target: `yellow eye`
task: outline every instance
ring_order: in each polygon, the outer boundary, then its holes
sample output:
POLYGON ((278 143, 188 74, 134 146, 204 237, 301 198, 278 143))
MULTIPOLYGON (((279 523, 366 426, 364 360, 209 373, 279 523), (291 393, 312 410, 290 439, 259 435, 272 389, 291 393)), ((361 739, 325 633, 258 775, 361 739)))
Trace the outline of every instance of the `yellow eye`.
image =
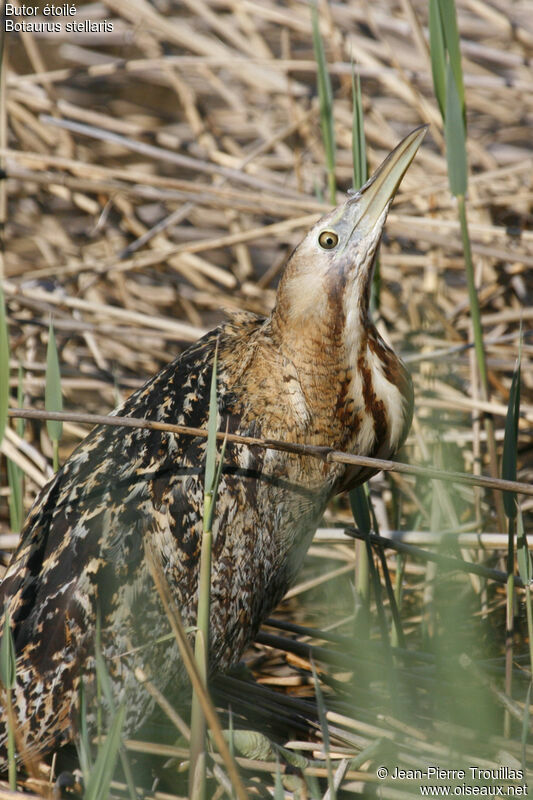
POLYGON ((321 232, 318 238, 319 245, 324 249, 333 249, 337 245, 339 238, 335 232, 326 230, 321 232))

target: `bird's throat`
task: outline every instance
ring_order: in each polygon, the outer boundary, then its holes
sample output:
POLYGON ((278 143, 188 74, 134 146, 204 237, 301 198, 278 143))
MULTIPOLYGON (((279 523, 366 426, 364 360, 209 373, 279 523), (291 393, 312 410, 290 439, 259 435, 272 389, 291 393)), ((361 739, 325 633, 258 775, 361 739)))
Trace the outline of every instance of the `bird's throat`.
POLYGON ((301 441, 369 455, 389 455, 403 442, 410 420, 412 399, 410 379, 401 361, 380 337, 364 305, 350 300, 344 290, 326 292, 323 314, 319 308, 315 315, 296 319, 276 312, 283 311, 278 307, 272 317, 272 329, 282 361, 290 366, 293 375, 297 376, 300 400, 304 398, 308 413, 306 423, 301 430, 301 441))

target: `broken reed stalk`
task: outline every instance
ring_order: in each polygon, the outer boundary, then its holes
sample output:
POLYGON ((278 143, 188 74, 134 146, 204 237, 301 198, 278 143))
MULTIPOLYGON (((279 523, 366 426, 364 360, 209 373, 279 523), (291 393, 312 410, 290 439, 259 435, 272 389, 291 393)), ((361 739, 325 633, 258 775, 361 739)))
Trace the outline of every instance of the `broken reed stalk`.
MULTIPOLYGON (((245 445, 277 450, 317 458, 326 462, 370 467, 374 469, 453 482, 533 496, 533 485, 520 482, 437 469, 427 466, 410 465, 406 463, 355 455, 335 450, 329 447, 285 442, 280 440, 265 439, 218 431, 216 435, 216 439, 240 443, 245 445)), ((176 425, 129 417, 98 415, 70 412, 49 412, 41 410, 19 409, 9 409, 8 416, 15 418, 39 419, 43 420, 50 419, 82 423, 157 430, 183 435, 207 437, 208 433, 206 429, 176 425)))

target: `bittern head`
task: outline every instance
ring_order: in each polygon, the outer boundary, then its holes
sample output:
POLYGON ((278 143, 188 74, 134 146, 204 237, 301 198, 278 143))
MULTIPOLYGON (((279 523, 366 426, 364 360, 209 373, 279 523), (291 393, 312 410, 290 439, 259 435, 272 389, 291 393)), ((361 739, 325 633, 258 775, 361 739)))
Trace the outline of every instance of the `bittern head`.
POLYGON ((368 315, 370 288, 375 257, 390 206, 402 179, 424 138, 428 126, 422 126, 409 134, 387 157, 368 181, 359 191, 351 193, 346 201, 319 220, 304 238, 291 257, 279 286, 276 309, 283 317, 286 323, 305 326, 318 320, 321 315, 331 314, 332 301, 343 306, 339 309, 346 319, 351 316, 353 322, 364 323, 368 315))

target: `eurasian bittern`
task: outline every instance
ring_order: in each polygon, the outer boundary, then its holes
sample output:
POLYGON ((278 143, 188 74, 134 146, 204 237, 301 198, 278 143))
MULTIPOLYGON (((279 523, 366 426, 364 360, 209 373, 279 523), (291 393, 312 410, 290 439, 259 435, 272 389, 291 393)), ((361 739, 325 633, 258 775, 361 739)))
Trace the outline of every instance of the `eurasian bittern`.
MULTIPOLYGON (((167 636, 167 621, 145 559, 144 543, 148 540, 164 571, 186 626, 195 625, 203 506, 205 440, 152 430, 98 426, 91 432, 44 489, 28 517, 18 549, 2 583, 0 608, 8 604, 17 657, 14 703, 19 739, 30 753, 44 753, 73 738, 78 725, 80 680, 89 696, 93 693, 96 619, 101 619, 101 646, 117 701, 126 702, 126 731, 134 731, 150 713, 153 700, 133 675, 139 664, 162 692, 186 680, 177 648, 167 636)), ((218 341, 218 428, 244 434, 331 447, 357 454, 388 458, 402 445, 411 423, 413 399, 411 381, 401 361, 380 337, 369 316, 369 296, 376 253, 391 201, 424 136, 426 127, 411 132, 391 153, 364 187, 316 223, 292 254, 278 288, 274 310, 266 319, 242 312, 198 341, 123 403, 115 414, 206 428, 214 350, 218 341)), ((333 495, 364 482, 374 471, 320 461, 304 456, 232 443, 226 451, 214 518, 211 593, 210 670, 233 665, 294 579, 327 504, 333 495)))

